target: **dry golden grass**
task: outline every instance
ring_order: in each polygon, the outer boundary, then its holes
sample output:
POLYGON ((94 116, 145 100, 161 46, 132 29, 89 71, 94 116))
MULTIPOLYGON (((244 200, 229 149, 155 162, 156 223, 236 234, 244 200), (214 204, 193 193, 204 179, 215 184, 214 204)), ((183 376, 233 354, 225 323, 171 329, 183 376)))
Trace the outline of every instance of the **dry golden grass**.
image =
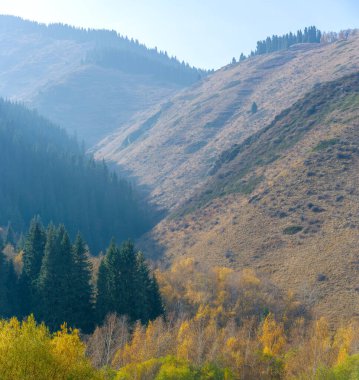
POLYGON ((150 188, 152 201, 167 209, 171 209, 190 197, 206 180, 208 171, 219 154, 234 143, 238 143, 250 135, 267 125, 279 112, 288 107, 301 97, 317 83, 335 79, 359 70, 359 32, 347 41, 341 41, 327 45, 299 45, 288 51, 254 57, 236 65, 223 68, 201 83, 176 95, 162 112, 158 120, 153 127, 134 142, 125 148, 120 147, 130 134, 140 128, 142 124, 157 112, 161 110, 161 106, 134 118, 133 122, 99 144, 95 157, 116 162, 137 178, 139 183, 150 188), (250 114, 251 105, 254 100, 258 106, 258 113, 250 114), (207 126, 217 119, 217 126, 207 126))
POLYGON ((325 315, 335 324, 342 319, 359 318, 359 126, 359 104, 355 103, 346 109, 335 109, 323 120, 322 124, 312 130, 280 159, 257 170, 264 179, 251 195, 234 194, 214 200, 207 206, 199 209, 179 219, 165 219, 140 243, 146 251, 163 252, 162 260, 167 262, 182 256, 193 257, 209 266, 224 265, 236 268, 252 268, 266 276, 280 288, 293 291, 319 315, 325 315), (318 149, 320 141, 335 141, 335 144, 318 149))

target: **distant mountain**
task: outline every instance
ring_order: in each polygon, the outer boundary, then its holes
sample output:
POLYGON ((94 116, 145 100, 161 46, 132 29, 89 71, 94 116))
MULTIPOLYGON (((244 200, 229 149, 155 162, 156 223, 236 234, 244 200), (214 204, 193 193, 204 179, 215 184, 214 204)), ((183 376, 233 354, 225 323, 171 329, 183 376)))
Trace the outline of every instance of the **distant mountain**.
POLYGON ((0 226, 11 226, 18 234, 27 230, 30 220, 38 214, 46 225, 51 222, 65 224, 73 238, 78 230, 85 238, 94 254, 108 245, 108 241, 114 236, 118 241, 138 237, 150 227, 149 213, 144 203, 140 201, 131 185, 111 174, 103 163, 96 163, 91 156, 85 155, 74 140, 68 137, 65 131, 55 126, 35 112, 27 110, 23 106, 0 100, 0 226))
POLYGON ((92 145, 130 119, 138 111, 143 110, 174 94, 178 90, 193 83, 206 76, 207 72, 192 67, 156 49, 149 49, 138 42, 119 35, 115 31, 79 29, 61 24, 44 25, 11 16, 0 16, 0 96, 22 102, 64 127, 71 133, 76 133, 80 139, 84 139, 88 145, 92 145))

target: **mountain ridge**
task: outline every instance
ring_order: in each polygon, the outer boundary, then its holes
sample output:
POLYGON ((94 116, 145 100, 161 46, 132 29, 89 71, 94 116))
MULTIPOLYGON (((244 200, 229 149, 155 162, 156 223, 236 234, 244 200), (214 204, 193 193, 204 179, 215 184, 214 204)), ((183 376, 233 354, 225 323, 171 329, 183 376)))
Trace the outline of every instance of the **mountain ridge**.
POLYGON ((150 49, 136 41, 123 37, 114 31, 82 29, 60 24, 41 24, 16 17, 2 15, 0 19, 0 96, 16 101, 20 101, 30 108, 34 108, 49 119, 67 129, 68 132, 76 133, 80 139, 85 139, 89 147, 117 128, 129 121, 134 113, 152 106, 209 73, 206 71, 194 68, 156 49, 150 49))

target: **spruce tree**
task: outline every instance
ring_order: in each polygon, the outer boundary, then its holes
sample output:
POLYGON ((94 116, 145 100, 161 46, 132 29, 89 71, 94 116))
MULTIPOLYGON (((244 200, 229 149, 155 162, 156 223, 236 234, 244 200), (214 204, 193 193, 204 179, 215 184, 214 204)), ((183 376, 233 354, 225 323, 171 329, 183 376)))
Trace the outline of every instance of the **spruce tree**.
POLYGON ((38 217, 35 217, 31 222, 29 230, 24 244, 23 259, 23 268, 19 282, 21 305, 19 312, 23 317, 32 313, 37 314, 36 305, 38 302, 38 279, 43 259, 46 240, 46 233, 38 217))
POLYGON ((159 316, 164 314, 164 310, 162 300, 159 289, 158 284, 154 276, 150 274, 150 271, 148 265, 145 260, 143 253, 138 251, 137 256, 137 287, 136 291, 137 309, 138 313, 135 319, 140 319, 144 324, 149 320, 155 319, 159 316))
POLYGON ((101 324, 105 318, 107 314, 110 309, 110 300, 109 298, 110 294, 108 276, 107 270, 107 266, 103 258, 99 267, 98 275, 97 280, 97 286, 96 309, 96 319, 98 324, 101 324))
POLYGON ((41 317, 51 329, 56 329, 65 322, 72 321, 72 308, 74 296, 72 289, 71 279, 73 278, 71 269, 73 265, 70 239, 63 225, 56 229, 51 225, 47 232, 47 237, 44 257, 39 276, 39 289, 41 297, 40 314, 41 317))
POLYGON ((122 306, 124 310, 124 314, 127 314, 133 320, 137 319, 137 315, 136 304, 135 300, 137 296, 138 283, 137 278, 137 267, 136 254, 135 250, 134 245, 131 241, 128 241, 123 243, 120 247, 120 275, 118 279, 121 283, 121 288, 122 306))
POLYGON ((38 217, 35 217, 31 222, 28 234, 25 243, 24 247, 23 260, 23 272, 29 279, 32 283, 36 282, 39 275, 42 263, 46 241, 46 234, 44 229, 38 217))
POLYGON ((115 243, 112 241, 104 259, 102 261, 99 270, 97 285, 98 292, 96 306, 98 318, 98 322, 101 323, 106 315, 114 312, 120 315, 126 314, 133 321, 140 319, 144 323, 151 319, 155 318, 159 315, 163 314, 163 307, 161 298, 156 280, 150 274, 149 269, 142 254, 136 252, 133 243, 129 241, 122 244, 120 248, 116 247, 115 243))
POLYGON ((71 286, 73 295, 74 295, 72 309, 72 324, 86 332, 90 332, 93 324, 93 288, 91 284, 91 280, 92 266, 87 255, 86 245, 80 234, 78 234, 72 248, 73 259, 72 274, 72 282, 71 286))
POLYGON ((112 239, 105 256, 102 260, 99 269, 97 281, 96 315, 98 323, 102 323, 106 315, 111 312, 115 312, 119 314, 123 314, 124 310, 121 304, 122 298, 122 288, 121 284, 118 280, 121 265, 120 260, 120 256, 118 248, 116 246, 114 239, 112 239))
POLYGON ((136 317, 135 319, 139 320, 143 323, 147 322, 150 318, 151 310, 150 298, 151 288, 151 281, 148 267, 145 261, 144 255, 139 251, 136 256, 137 265, 136 286, 136 305, 135 303, 136 311, 136 317))
POLYGON ((160 316, 165 314, 165 310, 164 308, 162 299, 157 281, 154 275, 153 274, 150 280, 150 285, 149 298, 150 310, 148 318, 149 320, 153 320, 160 316))

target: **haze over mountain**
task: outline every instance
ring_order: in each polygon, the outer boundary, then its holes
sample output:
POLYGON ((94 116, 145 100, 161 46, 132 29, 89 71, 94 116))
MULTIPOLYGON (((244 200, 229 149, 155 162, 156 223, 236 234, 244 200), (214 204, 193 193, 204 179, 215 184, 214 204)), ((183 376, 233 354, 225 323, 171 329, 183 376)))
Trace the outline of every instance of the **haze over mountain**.
POLYGON ((35 108, 42 114, 63 127, 70 133, 74 133, 89 146, 95 143, 126 122, 138 111, 146 109, 167 98, 183 87, 195 82, 206 73, 168 56, 166 52, 159 52, 155 49, 148 49, 137 41, 120 36, 115 31, 78 29, 60 24, 44 25, 10 16, 0 16, 0 95, 9 99, 19 101, 31 108, 35 108))
POLYGON ((74 139, 70 138, 65 131, 55 126, 35 112, 30 111, 20 105, 10 103, 0 99, 0 226, 9 229, 19 237, 20 233, 25 233, 32 218, 38 215, 46 225, 50 223, 65 224, 72 238, 79 232, 85 237, 93 254, 105 249, 112 236, 120 241, 140 236, 150 225, 149 213, 132 186, 109 171, 103 163, 94 161, 92 157, 85 154, 74 139))

